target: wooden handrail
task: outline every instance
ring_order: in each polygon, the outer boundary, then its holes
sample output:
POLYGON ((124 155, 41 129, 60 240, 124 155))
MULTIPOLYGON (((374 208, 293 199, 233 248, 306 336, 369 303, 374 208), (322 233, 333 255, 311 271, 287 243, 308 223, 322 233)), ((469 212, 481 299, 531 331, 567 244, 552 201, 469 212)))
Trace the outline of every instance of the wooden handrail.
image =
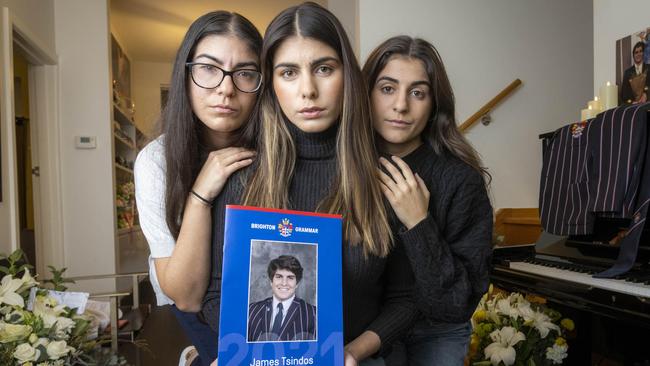
POLYGON ((500 102, 511 93, 520 85, 523 84, 521 80, 517 78, 510 84, 475 113, 459 126, 460 131, 463 132, 469 128, 478 120, 483 116, 487 114, 500 102))

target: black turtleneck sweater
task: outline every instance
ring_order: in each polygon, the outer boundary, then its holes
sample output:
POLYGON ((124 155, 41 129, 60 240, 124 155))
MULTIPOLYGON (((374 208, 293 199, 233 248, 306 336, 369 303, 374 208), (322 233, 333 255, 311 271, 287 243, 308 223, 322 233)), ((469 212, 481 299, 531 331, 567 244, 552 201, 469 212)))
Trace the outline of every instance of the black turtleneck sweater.
MULTIPOLYGON (((415 306, 411 296, 413 288, 413 276, 403 247, 397 246, 386 259, 371 255, 364 257, 362 245, 355 246, 343 243, 343 291, 344 337, 347 344, 367 330, 375 332, 381 338, 383 350, 408 329, 416 315, 415 306)), ((290 209, 305 211, 315 211, 319 203, 331 189, 337 189, 331 186, 337 173, 336 149, 336 126, 322 133, 305 133, 288 123, 296 147, 297 157, 294 174, 289 189, 290 209)), ((239 204, 242 189, 240 178, 233 176, 215 203, 213 231, 213 258, 212 273, 207 293, 204 300, 203 313, 211 328, 218 332, 223 244, 223 225, 225 217, 225 204, 239 204)))
POLYGON ((402 159, 423 179, 430 193, 429 214, 425 219, 409 230, 397 223, 396 229, 399 239, 405 248, 416 279, 416 301, 419 311, 431 322, 456 323, 468 321, 473 313, 481 297, 488 289, 491 258, 492 220, 492 210, 482 175, 466 163, 446 152, 437 155, 428 143, 424 143, 402 159))

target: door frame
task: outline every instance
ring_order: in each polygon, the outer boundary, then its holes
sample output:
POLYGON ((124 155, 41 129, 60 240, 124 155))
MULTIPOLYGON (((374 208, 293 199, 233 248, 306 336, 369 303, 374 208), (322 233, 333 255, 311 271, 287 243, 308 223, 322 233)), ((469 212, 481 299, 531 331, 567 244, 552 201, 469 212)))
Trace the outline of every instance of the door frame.
POLYGON ((8 8, 3 7, 0 19, 0 47, 3 55, 0 59, 1 94, 0 102, 1 118, 6 127, 2 142, 7 146, 4 150, 7 155, 8 169, 6 189, 6 201, 9 207, 10 233, 10 251, 20 247, 18 218, 19 214, 15 138, 6 138, 15 136, 15 127, 13 123, 5 123, 15 119, 13 80, 13 46, 20 47, 29 62, 28 76, 29 80, 30 122, 34 128, 31 138, 32 146, 36 147, 33 154, 33 161, 38 162, 40 169, 40 177, 34 180, 33 188, 36 250, 36 273, 45 274, 46 265, 61 267, 65 265, 61 172, 60 147, 61 143, 58 101, 58 55, 38 38, 28 25, 15 16, 8 8))

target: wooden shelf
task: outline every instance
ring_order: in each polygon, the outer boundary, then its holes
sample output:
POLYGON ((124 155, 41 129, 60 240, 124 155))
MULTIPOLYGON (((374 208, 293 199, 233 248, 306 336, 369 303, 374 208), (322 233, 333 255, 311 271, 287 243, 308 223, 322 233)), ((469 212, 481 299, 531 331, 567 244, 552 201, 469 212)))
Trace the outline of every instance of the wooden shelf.
POLYGON ((129 234, 133 232, 137 232, 141 231, 141 227, 139 225, 135 225, 132 227, 118 229, 118 235, 122 235, 129 234))
POLYGON ((118 171, 122 171, 131 175, 134 175, 133 170, 119 164, 115 163, 114 164, 114 165, 117 170, 118 171))
POLYGON ((116 133, 114 132, 113 134, 115 139, 120 142, 126 146, 131 149, 136 149, 136 147, 134 143, 120 136, 116 133))
POLYGON ((129 113, 123 110, 119 105, 114 102, 113 104, 114 112, 114 118, 118 123, 123 124, 128 124, 136 126, 132 115, 129 113))

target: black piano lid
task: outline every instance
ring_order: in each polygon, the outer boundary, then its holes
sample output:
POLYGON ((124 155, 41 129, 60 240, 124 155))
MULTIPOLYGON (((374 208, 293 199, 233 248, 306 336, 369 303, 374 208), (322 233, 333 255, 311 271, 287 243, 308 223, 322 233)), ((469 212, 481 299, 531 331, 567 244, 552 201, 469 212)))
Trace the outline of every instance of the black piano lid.
MULTIPOLYGON (((613 264, 618 256, 619 247, 593 240, 593 237, 573 237, 559 236, 543 231, 535 246, 535 252, 539 255, 551 256, 566 259, 576 263, 590 264, 608 267, 613 264)), ((650 248, 647 241, 642 237, 637 256, 636 262, 638 266, 646 265, 650 259, 650 248)))

